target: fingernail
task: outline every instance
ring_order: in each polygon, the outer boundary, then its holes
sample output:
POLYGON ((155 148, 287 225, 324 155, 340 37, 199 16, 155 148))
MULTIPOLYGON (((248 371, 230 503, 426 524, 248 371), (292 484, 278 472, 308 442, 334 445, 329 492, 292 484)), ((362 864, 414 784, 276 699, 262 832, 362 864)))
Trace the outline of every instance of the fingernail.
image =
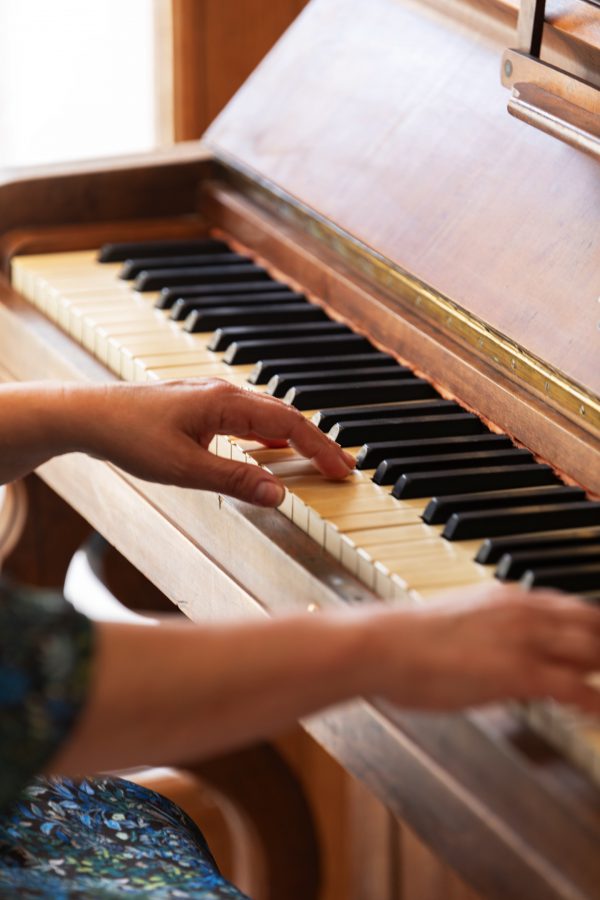
POLYGON ((261 481, 257 487, 254 496, 254 502, 258 505, 269 507, 274 507, 278 506, 283 502, 284 496, 284 488, 276 483, 271 481, 261 481))

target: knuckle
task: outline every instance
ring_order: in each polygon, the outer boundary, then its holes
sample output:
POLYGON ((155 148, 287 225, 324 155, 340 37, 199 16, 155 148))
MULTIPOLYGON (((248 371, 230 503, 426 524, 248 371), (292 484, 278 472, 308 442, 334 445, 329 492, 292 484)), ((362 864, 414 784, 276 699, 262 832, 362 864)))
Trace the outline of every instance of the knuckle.
POLYGON ((225 380, 220 378, 212 378, 207 381, 207 386, 210 390, 218 395, 231 395, 238 392, 238 388, 225 380))

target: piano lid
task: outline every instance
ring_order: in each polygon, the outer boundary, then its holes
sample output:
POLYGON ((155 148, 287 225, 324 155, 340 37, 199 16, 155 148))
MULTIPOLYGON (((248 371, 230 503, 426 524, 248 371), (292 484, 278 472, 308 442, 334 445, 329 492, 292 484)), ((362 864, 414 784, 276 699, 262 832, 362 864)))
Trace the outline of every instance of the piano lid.
POLYGON ((600 163, 507 115, 507 95, 499 80, 502 51, 513 44, 516 16, 494 15, 504 4, 456 0, 442 13, 433 0, 313 0, 206 133, 206 143, 219 156, 285 192, 439 292, 474 319, 487 324, 534 360, 539 359, 592 400, 600 395, 600 163))

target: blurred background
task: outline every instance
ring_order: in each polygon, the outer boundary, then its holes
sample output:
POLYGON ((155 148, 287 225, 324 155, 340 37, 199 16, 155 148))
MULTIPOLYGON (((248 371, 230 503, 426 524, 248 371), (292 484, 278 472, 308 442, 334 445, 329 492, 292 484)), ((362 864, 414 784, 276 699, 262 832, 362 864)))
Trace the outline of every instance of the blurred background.
POLYGON ((174 141, 196 139, 302 9, 307 0, 103 0, 99 2, 71 0, 0 0, 0 169, 145 151, 174 141))

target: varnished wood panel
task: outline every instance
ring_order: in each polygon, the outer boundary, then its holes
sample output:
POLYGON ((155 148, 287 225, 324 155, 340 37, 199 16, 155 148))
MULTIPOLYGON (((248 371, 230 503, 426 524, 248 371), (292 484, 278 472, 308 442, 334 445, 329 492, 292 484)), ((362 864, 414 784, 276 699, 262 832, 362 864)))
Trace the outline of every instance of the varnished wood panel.
POLYGON ((493 5, 456 3, 444 13, 428 4, 397 0, 314 0, 209 130, 205 139, 216 151, 236 159, 445 295, 461 307, 595 395, 600 394, 598 355, 598 261, 600 257, 600 163, 506 115, 508 95, 499 82, 501 51, 513 41, 512 31, 491 17, 487 31, 483 26, 493 5), (451 16, 455 9, 480 6, 477 27, 451 16))
POLYGON ((306 0, 227 0, 173 0, 172 12, 173 32, 173 55, 174 131, 176 140, 187 140, 199 138, 209 124, 225 105, 305 5, 306 0))

